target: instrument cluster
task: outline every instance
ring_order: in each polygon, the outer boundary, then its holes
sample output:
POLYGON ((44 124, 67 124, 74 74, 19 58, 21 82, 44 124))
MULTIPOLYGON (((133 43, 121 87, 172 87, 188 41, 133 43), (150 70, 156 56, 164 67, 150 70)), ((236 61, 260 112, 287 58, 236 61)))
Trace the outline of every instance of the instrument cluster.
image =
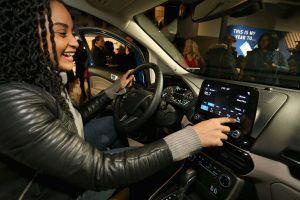
POLYGON ((168 86, 164 88, 162 92, 162 99, 165 101, 181 107, 189 107, 193 101, 194 97, 192 91, 186 88, 184 88, 180 86, 168 86))

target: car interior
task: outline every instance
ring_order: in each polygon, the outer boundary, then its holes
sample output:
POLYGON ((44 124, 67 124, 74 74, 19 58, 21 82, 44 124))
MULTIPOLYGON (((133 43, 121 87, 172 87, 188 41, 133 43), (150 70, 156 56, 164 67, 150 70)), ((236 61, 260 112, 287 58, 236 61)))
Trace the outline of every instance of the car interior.
POLYGON ((132 69, 135 76, 135 85, 119 93, 115 101, 97 116, 112 115, 119 133, 130 146, 141 146, 162 138, 181 129, 186 125, 182 121, 188 121, 190 125, 215 117, 234 117, 238 122, 230 126, 229 138, 222 147, 206 148, 142 181, 126 187, 126 195, 120 195, 125 189, 120 187, 117 194, 111 199, 190 200, 300 200, 300 124, 297 116, 300 116, 300 66, 300 0, 235 0, 231 1, 217 0, 153 0, 149 1, 137 0, 64 0, 72 15, 76 26, 76 37, 83 42, 87 55, 86 68, 88 72, 86 91, 89 99, 109 86, 125 72, 122 66, 126 65, 127 69, 132 69), (99 34, 114 45, 113 55, 120 55, 123 50, 124 55, 132 55, 135 60, 129 64, 123 63, 116 57, 106 57, 106 66, 98 66, 93 59, 93 39, 99 34), (252 53, 262 47, 261 39, 266 32, 275 37, 273 53, 266 55, 269 60, 264 61, 265 71, 256 68, 250 61, 252 53), (197 60, 191 66, 186 58, 185 47, 187 40, 196 43, 192 48, 197 51, 197 60), (230 44, 222 39, 227 35, 234 37, 233 53, 213 56, 213 49, 226 46, 224 52, 228 53, 230 44), (209 58, 210 54, 217 65, 210 74, 208 68, 213 69, 209 58), (229 54, 233 64, 231 68, 224 63, 229 54), (274 64, 276 55, 280 55, 282 62, 274 64))

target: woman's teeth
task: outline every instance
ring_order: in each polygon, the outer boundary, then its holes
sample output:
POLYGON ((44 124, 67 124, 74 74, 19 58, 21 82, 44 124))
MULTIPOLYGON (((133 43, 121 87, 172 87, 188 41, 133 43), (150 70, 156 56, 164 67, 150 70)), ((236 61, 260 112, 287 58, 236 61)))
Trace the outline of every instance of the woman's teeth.
POLYGON ((76 54, 74 53, 65 53, 62 55, 69 57, 70 56, 74 56, 76 54))
POLYGON ((75 53, 67 52, 69 53, 63 53, 64 58, 69 62, 73 62, 74 61, 74 57, 75 53))

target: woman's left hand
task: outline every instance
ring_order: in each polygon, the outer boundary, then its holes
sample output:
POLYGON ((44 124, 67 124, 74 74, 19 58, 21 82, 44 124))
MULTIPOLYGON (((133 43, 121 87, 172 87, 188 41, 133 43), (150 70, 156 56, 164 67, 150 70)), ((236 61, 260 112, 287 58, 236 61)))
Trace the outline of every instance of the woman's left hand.
POLYGON ((119 90, 121 90, 125 88, 127 86, 131 86, 132 82, 133 84, 134 79, 134 75, 132 74, 133 70, 128 70, 120 79, 120 86, 119 90))

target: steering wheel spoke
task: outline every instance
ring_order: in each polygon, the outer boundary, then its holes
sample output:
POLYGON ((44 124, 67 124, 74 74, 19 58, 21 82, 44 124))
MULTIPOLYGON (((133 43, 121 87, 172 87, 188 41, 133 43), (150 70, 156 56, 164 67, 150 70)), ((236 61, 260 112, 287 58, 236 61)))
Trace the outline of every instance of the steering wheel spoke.
POLYGON ((138 118, 139 117, 133 116, 129 116, 126 114, 123 116, 122 117, 120 121, 123 126, 129 126, 130 124, 135 122, 138 118))

